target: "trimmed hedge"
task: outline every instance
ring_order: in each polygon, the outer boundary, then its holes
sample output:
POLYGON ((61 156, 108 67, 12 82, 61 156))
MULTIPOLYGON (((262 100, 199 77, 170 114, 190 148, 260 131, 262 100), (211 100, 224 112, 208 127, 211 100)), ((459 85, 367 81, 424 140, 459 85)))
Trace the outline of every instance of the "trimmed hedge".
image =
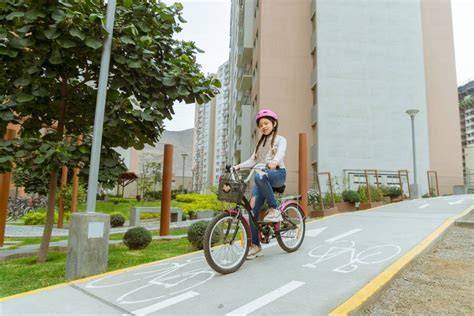
POLYGON ((131 250, 137 250, 146 248, 151 242, 152 240, 152 235, 149 231, 142 227, 136 227, 129 229, 124 235, 123 240, 124 244, 131 250))

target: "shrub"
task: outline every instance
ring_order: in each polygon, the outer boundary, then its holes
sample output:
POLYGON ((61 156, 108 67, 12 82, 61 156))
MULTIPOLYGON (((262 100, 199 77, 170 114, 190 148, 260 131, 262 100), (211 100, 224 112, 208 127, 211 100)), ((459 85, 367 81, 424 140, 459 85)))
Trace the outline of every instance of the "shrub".
POLYGON ((319 192, 313 189, 312 189, 308 191, 308 204, 314 209, 320 209, 320 199, 319 192))
MULTIPOLYGON (((203 247, 203 241, 205 232, 209 222, 207 221, 200 221, 193 223, 189 228, 187 233, 187 237, 190 242, 193 246, 194 247, 198 249, 202 249, 203 247)), ((213 239, 213 243, 217 242, 219 238, 219 234, 214 234, 213 239)))
POLYGON ((390 186, 385 194, 391 197, 396 197, 401 195, 402 194, 401 190, 399 186, 390 186))
MULTIPOLYGON (((24 225, 44 225, 46 222, 47 213, 39 212, 31 212, 33 213, 28 213, 23 216, 22 218, 24 225)), ((54 221, 56 223, 58 219, 58 216, 55 212, 54 221)))
POLYGON ((111 227, 118 227, 123 226, 125 222, 125 218, 122 214, 118 213, 113 213, 112 215, 111 213, 110 221, 111 227))
POLYGON ((149 219, 159 219, 160 217, 160 213, 156 212, 155 213, 149 212, 140 212, 140 219, 144 220, 149 219))
POLYGON ((352 203, 360 202, 360 197, 359 193, 353 190, 346 190, 342 192, 342 197, 343 201, 347 202, 352 203))
POLYGON ((151 242, 152 240, 152 236, 150 232, 144 228, 142 227, 136 227, 129 229, 124 235, 123 240, 124 244, 131 250, 143 249, 147 247, 151 242))

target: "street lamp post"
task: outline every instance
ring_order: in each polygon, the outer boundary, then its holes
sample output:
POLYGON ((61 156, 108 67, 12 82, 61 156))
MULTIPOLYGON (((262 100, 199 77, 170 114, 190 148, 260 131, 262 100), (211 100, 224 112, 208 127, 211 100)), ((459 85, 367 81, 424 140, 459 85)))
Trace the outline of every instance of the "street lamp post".
POLYGON ((413 156, 413 162, 414 182, 414 195, 417 199, 419 197, 419 193, 417 181, 416 160, 416 155, 415 136, 415 132, 414 121, 415 115, 420 111, 416 109, 410 109, 405 112, 405 113, 409 115, 411 119, 412 138, 413 156))
POLYGON ((184 183, 185 167, 185 160, 188 155, 184 153, 180 155, 183 157, 183 163, 182 178, 182 189, 184 192, 184 183))

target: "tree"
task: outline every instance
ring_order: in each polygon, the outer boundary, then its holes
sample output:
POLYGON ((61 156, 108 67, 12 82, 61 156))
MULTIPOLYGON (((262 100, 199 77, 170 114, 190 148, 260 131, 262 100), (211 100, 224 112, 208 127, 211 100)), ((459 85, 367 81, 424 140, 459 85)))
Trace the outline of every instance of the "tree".
MULTIPOLYGON (((93 123, 102 45, 106 32, 104 28, 106 8, 102 0, 77 1, 73 0, 5 0, 0 3, 0 129, 4 131, 8 123, 20 124, 20 138, 10 141, 0 140, 0 173, 11 170, 13 164, 38 175, 47 172, 49 176, 48 187, 48 214, 37 262, 44 262, 47 256, 53 223, 58 169, 64 165, 72 168, 79 166, 83 174, 88 175, 93 123), (82 134, 84 138, 80 146, 76 141, 82 134)), ((122 0, 117 4, 104 126, 99 179, 103 184, 113 186, 121 173, 125 171, 120 157, 112 148, 117 147, 142 149, 145 144, 153 144, 158 140, 163 130, 163 120, 172 118, 174 101, 205 103, 216 94, 220 85, 219 81, 205 76, 196 62, 196 53, 200 51, 193 42, 179 41, 173 38, 174 34, 181 31, 180 22, 186 22, 182 17, 182 5, 178 3, 168 6, 158 1, 142 1, 122 0)))
POLYGON ((138 179, 138 176, 133 172, 125 172, 121 174, 118 179, 117 192, 117 196, 119 196, 120 188, 121 186, 122 190, 121 196, 123 197, 124 193, 124 188, 128 185, 132 183, 138 179))
POLYGON ((474 107, 474 95, 468 95, 461 101, 459 103, 460 108, 466 110, 464 109, 468 109, 474 107))

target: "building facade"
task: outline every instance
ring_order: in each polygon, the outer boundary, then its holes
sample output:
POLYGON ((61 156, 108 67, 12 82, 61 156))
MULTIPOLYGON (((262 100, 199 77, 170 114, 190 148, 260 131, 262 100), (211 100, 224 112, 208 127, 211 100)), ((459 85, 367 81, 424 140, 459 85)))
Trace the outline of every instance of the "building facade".
POLYGON ((454 54, 450 1, 446 0, 354 1, 332 0, 236 0, 232 2, 230 57, 230 110, 229 125, 234 132, 230 144, 235 163, 248 158, 252 151, 258 133, 253 118, 258 109, 269 108, 276 111, 281 117, 279 131, 288 141, 286 160, 288 175, 287 185, 290 191, 297 191, 298 155, 298 135, 305 132, 308 136, 308 159, 313 176, 318 172, 329 172, 341 182, 348 182, 346 170, 378 169, 387 171, 387 176, 399 170, 408 170, 409 178, 413 183, 413 160, 411 121, 405 112, 409 109, 420 110, 415 119, 415 131, 417 180, 421 194, 428 192, 427 171, 437 171, 440 189, 444 193, 452 192, 453 185, 462 184, 462 153, 460 140, 459 111, 457 105, 454 54))
MULTIPOLYGON (((465 179, 466 184, 474 183, 474 108, 469 108, 467 109, 460 109, 461 138, 461 141, 463 153, 463 172, 465 179)), ((472 80, 463 85, 458 88, 458 97, 460 103, 463 100, 468 96, 474 96, 474 80, 472 80)))

